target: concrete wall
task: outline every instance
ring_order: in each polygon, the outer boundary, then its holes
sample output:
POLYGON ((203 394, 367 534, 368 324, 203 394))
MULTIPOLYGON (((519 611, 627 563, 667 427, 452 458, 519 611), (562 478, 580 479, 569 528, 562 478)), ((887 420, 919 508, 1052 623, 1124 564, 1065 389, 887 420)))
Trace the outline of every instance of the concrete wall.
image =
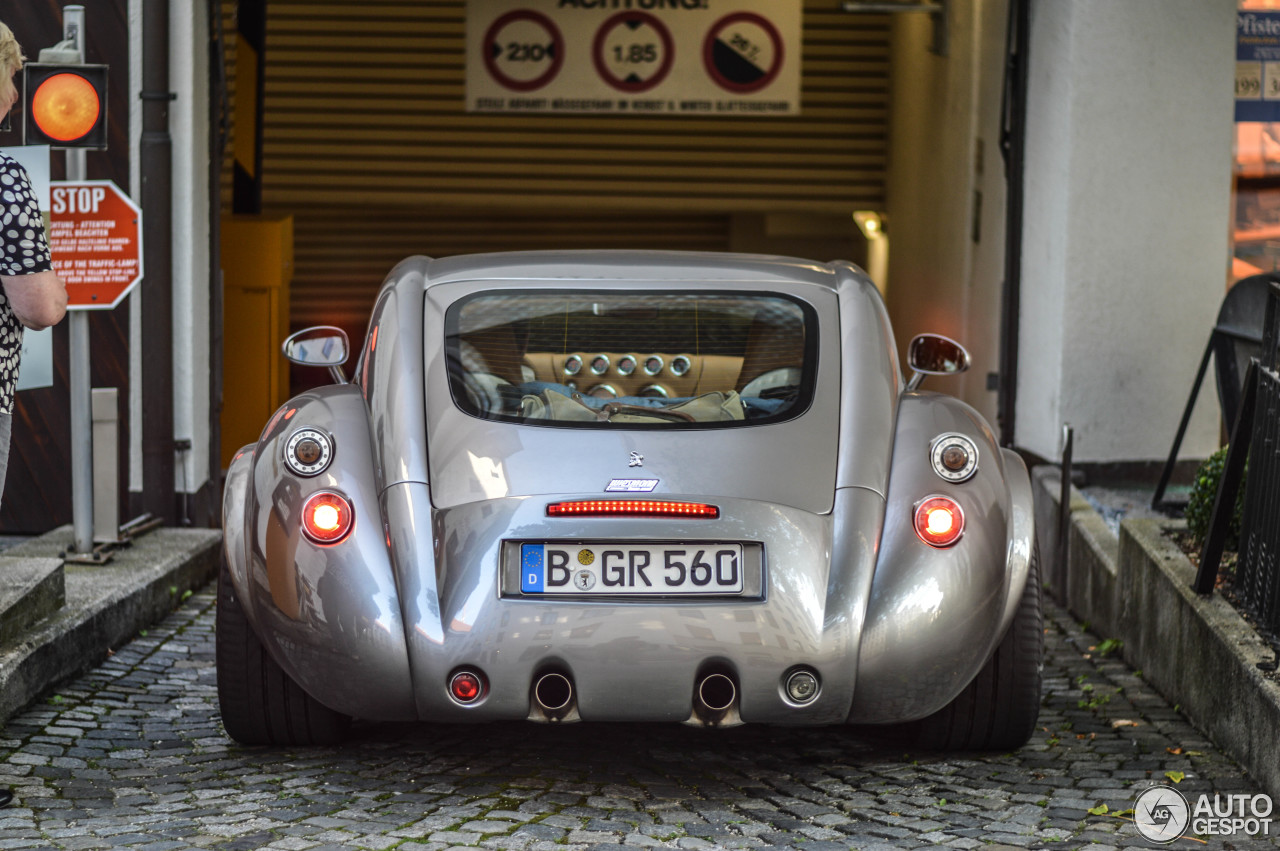
POLYGON ((891 162, 888 183, 890 258, 886 299, 902 354, 911 336, 926 331, 940 332, 961 341, 972 355, 972 370, 957 378, 930 378, 927 387, 960 396, 996 425, 997 394, 987 388, 987 374, 998 372, 1000 318, 1004 263, 1005 172, 999 144, 1008 0, 977 0, 952 4, 948 53, 942 57, 929 51, 933 31, 929 18, 921 14, 897 14, 894 26, 892 79, 891 162))
MULTIPOLYGON (((1036 0, 1032 10, 1022 299, 1016 443, 1045 457, 1058 458, 1062 423, 1074 426, 1076 461, 1156 460, 1166 455, 1226 284, 1231 176, 1235 0, 1036 0)), ((1216 404, 1210 387, 1183 443, 1183 456, 1204 457, 1218 445, 1216 404)))
POLYGON ((171 130, 174 139, 173 236, 174 241, 173 342, 174 425, 175 439, 190 439, 193 449, 178 455, 175 471, 175 491, 193 493, 208 479, 210 414, 209 311, 210 257, 208 117, 209 103, 208 15, 203 2, 171 2, 170 83, 179 96, 170 110, 171 130))
MULTIPOLYGON (((208 17, 204 0, 170 0, 170 89, 177 94, 168 113, 172 140, 173 344, 174 439, 191 439, 192 450, 178 454, 175 467, 176 492, 195 493, 208 478, 211 413, 209 409, 209 294, 208 99, 208 17)), ((131 347, 130 444, 129 490, 142 491, 141 370, 147 344, 142 338, 140 290, 136 290, 129 298, 131 347)), ((131 92, 140 91, 142 14, 142 0, 129 0, 131 92)), ((140 103, 135 96, 131 113, 133 197, 140 197, 138 154, 141 123, 140 103)))
MULTIPOLYGON (((890 255, 886 301, 902 355, 911 336, 924 331, 939 332, 969 345, 968 299, 971 244, 967 225, 972 204, 975 113, 975 18, 987 3, 977 0, 972 3, 953 3, 948 56, 930 53, 933 29, 928 15, 907 13, 894 15, 891 75, 890 167, 887 184, 890 255)), ((961 395, 965 378, 930 378, 927 388, 961 395)), ((998 312, 990 329, 998 329, 998 312)))

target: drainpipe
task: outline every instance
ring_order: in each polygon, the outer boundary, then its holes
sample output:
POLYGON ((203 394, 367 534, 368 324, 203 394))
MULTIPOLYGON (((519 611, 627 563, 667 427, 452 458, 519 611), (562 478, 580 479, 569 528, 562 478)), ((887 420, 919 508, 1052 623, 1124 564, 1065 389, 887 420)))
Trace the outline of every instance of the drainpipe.
POLYGON ((141 339, 132 344, 145 346, 146 356, 142 358, 142 414, 143 510, 171 526, 176 522, 172 330, 172 148, 169 127, 169 102, 175 98, 169 86, 169 0, 142 0, 142 110, 140 151, 141 205, 144 212, 144 267, 147 271, 141 283, 142 300, 141 339))
POLYGON ((210 80, 214 81, 209 101, 210 161, 208 190, 210 239, 209 246, 210 269, 209 340, 210 385, 209 412, 210 419, 208 457, 209 461, 208 479, 212 485, 205 526, 217 527, 221 525, 221 502, 222 486, 220 421, 223 404, 223 287, 220 252, 221 198, 221 165, 228 134, 227 85, 225 62, 225 40, 222 24, 221 3, 210 0, 208 5, 210 40, 210 80))
POLYGON ((1004 157, 1007 190, 1005 276, 1002 298, 997 414, 1001 446, 1014 447, 1017 397, 1022 235, 1024 199, 1024 171, 1026 107, 1029 67, 1030 23, 1031 0, 1010 0, 1008 21, 1001 149, 1004 157))

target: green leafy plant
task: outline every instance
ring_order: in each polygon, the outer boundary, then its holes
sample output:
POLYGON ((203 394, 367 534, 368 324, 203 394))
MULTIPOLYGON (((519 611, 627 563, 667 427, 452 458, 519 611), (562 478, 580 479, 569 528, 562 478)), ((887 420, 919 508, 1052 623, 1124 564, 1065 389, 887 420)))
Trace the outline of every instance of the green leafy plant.
POLYGON ((1118 639, 1108 638, 1098 644, 1096 651, 1100 656, 1105 657, 1117 652, 1123 648, 1123 641, 1118 639))
MULTIPOLYGON (((1208 458, 1198 469, 1190 493, 1185 515, 1189 530, 1197 545, 1202 545, 1208 533, 1214 504, 1223 476, 1228 448, 1224 446, 1208 458)), ((1225 547, 1229 550, 1238 550, 1247 465, 1236 495, 1236 499, 1225 547)))

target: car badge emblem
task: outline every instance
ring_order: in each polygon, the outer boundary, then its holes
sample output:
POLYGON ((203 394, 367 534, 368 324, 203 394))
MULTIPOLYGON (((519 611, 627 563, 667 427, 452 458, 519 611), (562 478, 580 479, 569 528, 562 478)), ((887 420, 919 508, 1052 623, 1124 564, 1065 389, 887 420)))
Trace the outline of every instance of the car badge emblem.
POLYGON ((639 467, 643 466, 644 456, 637 451, 631 451, 630 453, 628 465, 630 467, 639 467))
POLYGON ((660 480, 657 479, 611 479, 604 491, 613 493, 650 492, 654 491, 660 480))

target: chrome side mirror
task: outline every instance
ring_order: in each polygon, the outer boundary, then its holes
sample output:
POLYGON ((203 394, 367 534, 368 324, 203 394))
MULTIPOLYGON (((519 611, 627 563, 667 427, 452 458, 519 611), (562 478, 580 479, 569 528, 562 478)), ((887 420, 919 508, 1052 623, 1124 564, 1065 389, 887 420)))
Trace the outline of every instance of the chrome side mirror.
POLYGON ((921 383, 925 375, 953 375, 966 371, 970 365, 970 356, 961 344, 942 335, 928 333, 918 335, 910 342, 908 350, 908 365, 914 373, 908 383, 906 390, 915 390, 921 383))
POLYGON ((349 352, 349 340, 347 334, 340 328, 333 326, 316 326, 301 330, 289 336, 282 345, 282 352, 287 359, 294 363, 307 366, 327 367, 331 375, 337 383, 349 383, 341 368, 348 358, 349 352))

